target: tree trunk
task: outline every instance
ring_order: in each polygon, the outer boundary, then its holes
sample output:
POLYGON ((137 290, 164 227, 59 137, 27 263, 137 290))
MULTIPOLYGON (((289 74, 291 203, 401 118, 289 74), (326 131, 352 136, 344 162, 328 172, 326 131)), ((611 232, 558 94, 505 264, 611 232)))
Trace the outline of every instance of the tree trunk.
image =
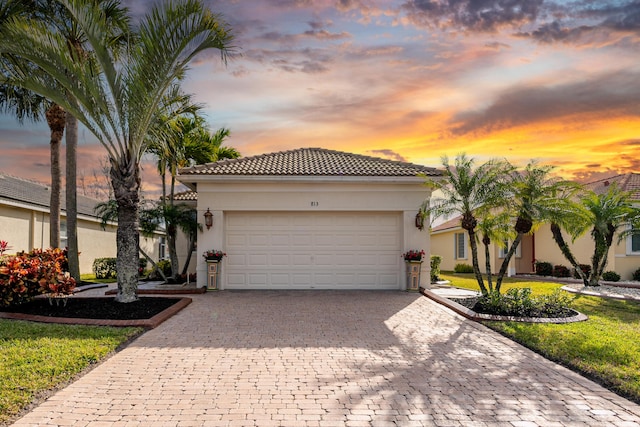
POLYGON ((166 282, 167 280, 162 270, 163 269, 158 268, 158 267, 157 263, 153 261, 153 260, 145 251, 140 248, 139 251, 147 260, 149 262, 152 264, 153 268, 149 275, 150 277, 153 272, 157 271, 164 281, 166 282))
POLYGON ((171 267, 171 278, 174 279, 177 277, 179 269, 179 262, 177 254, 176 244, 177 234, 177 228, 175 224, 168 224, 166 234, 168 250, 169 250, 169 256, 171 267))
POLYGON ((77 231, 77 154, 78 132, 78 120, 72 115, 67 113, 66 152, 66 212, 67 234, 68 257, 69 271, 70 275, 78 282, 80 281, 79 254, 77 231))
POLYGON ((181 275, 187 275, 188 273, 188 269, 192 255, 192 254, 195 249, 195 239, 193 235, 192 233, 189 237, 189 242, 188 247, 189 249, 181 275))
POLYGON ((116 301, 124 303, 137 301, 139 237, 139 193, 140 187, 139 166, 128 152, 128 158, 123 157, 117 160, 111 159, 111 169, 110 173, 115 197, 118 207, 117 248, 117 258, 116 262, 118 286, 116 301))
POLYGON ((50 205, 50 239, 49 246, 57 249, 60 245, 60 225, 61 197, 61 178, 60 155, 60 145, 64 132, 66 120, 66 113, 58 104, 53 104, 45 113, 46 118, 50 131, 51 184, 50 205))
POLYGON ((583 282, 585 286, 589 286, 589 279, 585 273, 582 270, 579 264, 573 255, 568 245, 564 239, 562 235, 561 229, 559 225, 555 223, 551 223, 551 229, 553 238, 556 243, 564 256, 575 269, 577 273, 583 282))
POLYGON ((509 263, 516 251, 518 246, 521 241, 523 235, 522 233, 518 233, 504 259, 496 281, 496 289, 495 287, 496 292, 500 293, 501 285, 504 277, 508 269, 509 263))
POLYGON ((483 243, 485 250, 485 266, 489 291, 491 292, 493 291, 492 276, 491 268, 490 249, 489 250, 491 241, 488 237, 483 237, 483 243))
POLYGON ((468 230, 469 240, 471 248, 472 254, 472 262, 475 276, 479 286, 483 295, 487 295, 488 293, 487 289, 484 284, 484 280, 480 271, 477 252, 478 252, 476 238, 474 230, 468 230))

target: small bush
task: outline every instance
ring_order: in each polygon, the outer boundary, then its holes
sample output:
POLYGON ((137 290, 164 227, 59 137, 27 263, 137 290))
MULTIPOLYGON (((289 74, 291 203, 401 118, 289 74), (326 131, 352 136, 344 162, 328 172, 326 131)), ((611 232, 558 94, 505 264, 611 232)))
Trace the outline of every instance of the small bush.
POLYGON ((555 265, 552 272, 552 276, 560 278, 571 277, 571 275, 570 271, 566 266, 562 265, 555 265))
MULTIPOLYGON (((582 271, 585 275, 587 278, 590 274, 591 270, 591 266, 587 264, 579 264, 579 266, 582 271)), ((580 277, 577 271, 578 270, 574 271, 573 276, 576 279, 580 279, 580 277)))
POLYGON ((602 279, 606 281, 615 282, 616 282, 620 281, 621 277, 619 274, 613 271, 607 271, 602 274, 602 279))
POLYGON ((473 308, 476 312, 508 316, 527 317, 567 317, 573 314, 570 306, 574 298, 573 298, 566 293, 558 289, 552 294, 543 295, 538 297, 532 297, 532 292, 530 288, 512 288, 502 295, 495 291, 481 297, 473 308))
POLYGON ((640 268, 639 268, 633 273, 632 278, 632 280, 636 281, 640 281, 640 268))
POLYGON ((170 260, 161 260, 157 262, 158 269, 162 270, 162 271, 165 276, 171 276, 172 271, 171 267, 171 263, 170 260))
POLYGON ((442 257, 438 255, 431 255, 430 258, 431 280, 432 283, 436 282, 439 280, 440 272, 440 266, 442 259, 442 257))
MULTIPOLYGON (((116 258, 110 258, 96 258, 93 263, 92 268, 97 280, 98 279, 103 279, 116 278, 117 274, 116 265, 116 258)), ((139 272, 141 273, 145 268, 147 264, 147 260, 144 258, 139 258, 139 272)))
POLYGON ((50 294, 55 296, 72 294, 76 284, 73 278, 69 277, 68 273, 63 270, 63 266, 67 265, 66 252, 59 249, 49 249, 45 250, 35 249, 30 253, 21 252, 13 256, 3 256, 0 260, 0 306, 18 305, 30 300, 35 296, 41 294, 50 294))
POLYGON ((461 263, 455 265, 454 270, 455 273, 474 273, 474 271, 473 266, 468 264, 461 263))
POLYGON ((535 264, 535 269, 536 275, 543 276, 551 276, 553 271, 553 267, 551 263, 547 262, 538 262, 538 260, 535 264))

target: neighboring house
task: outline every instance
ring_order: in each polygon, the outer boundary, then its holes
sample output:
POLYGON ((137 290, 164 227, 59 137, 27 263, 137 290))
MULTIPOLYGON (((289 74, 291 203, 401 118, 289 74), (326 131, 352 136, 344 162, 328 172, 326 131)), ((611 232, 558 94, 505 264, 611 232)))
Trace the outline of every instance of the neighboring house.
MULTIPOLYGON (((204 228, 198 237, 198 253, 211 249, 223 250, 227 255, 222 261, 220 289, 406 289, 405 266, 401 254, 409 249, 422 249, 429 254, 429 232, 416 228, 416 216, 423 201, 430 197, 430 190, 418 174, 436 178, 442 174, 436 169, 414 164, 317 148, 300 149, 229 160, 181 169, 177 178, 198 193, 197 209, 200 223, 209 209, 213 216, 212 229, 204 228)), ((198 255, 198 286, 205 286, 207 281, 205 260, 198 255)), ((429 280, 429 261, 422 264, 422 283, 425 287, 429 280)))
MULTIPOLYGON (((553 239, 549 224, 544 224, 532 234, 524 236, 516 256, 512 259, 509 270, 510 274, 527 274, 535 271, 535 260, 549 262, 554 265, 564 265, 570 268, 570 264, 563 256, 553 239)), ((460 218, 458 217, 434 227, 431 231, 431 240, 432 254, 442 256, 441 269, 452 271, 457 263, 472 264, 467 232, 460 227, 460 218)), ((625 280, 630 280, 634 271, 640 267, 640 235, 633 235, 617 244, 617 239, 609 252, 606 270, 615 271, 625 280)), ((640 173, 627 173, 588 183, 586 187, 600 194, 605 193, 614 182, 622 189, 632 193, 632 199, 640 203, 640 173)), ((594 244, 588 232, 569 245, 577 260, 583 264, 590 264, 594 244)), ((504 245, 493 242, 489 247, 493 272, 497 273, 501 266, 504 253, 504 245)), ((478 243, 478 254, 481 270, 484 271, 485 259, 484 245, 478 243)), ((566 241, 571 242, 570 236, 564 232, 566 241)))
MULTIPOLYGON (((9 253, 49 247, 49 214, 50 188, 45 185, 16 177, 0 174, 0 239, 8 242, 11 248, 9 253)), ((78 221, 78 237, 80 272, 83 274, 92 272, 92 265, 95 258, 116 256, 116 224, 109 224, 104 231, 101 226, 101 222, 94 212, 94 206, 101 201, 78 195, 77 199, 78 221)), ((140 242, 142 248, 154 259, 158 259, 159 241, 157 237, 149 238, 141 237, 140 242)), ((61 232, 60 247, 66 247, 66 226, 64 197, 62 193, 61 232)))

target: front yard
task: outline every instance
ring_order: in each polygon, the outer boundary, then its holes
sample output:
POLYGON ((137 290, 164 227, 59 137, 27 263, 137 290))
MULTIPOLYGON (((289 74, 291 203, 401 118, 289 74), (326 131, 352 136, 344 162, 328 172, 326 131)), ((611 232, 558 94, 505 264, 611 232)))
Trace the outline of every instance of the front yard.
MULTIPOLYGON (((566 324, 536 324, 512 322, 484 322, 487 326, 553 360, 576 371, 635 402, 640 403, 640 332, 640 302, 616 300, 596 297, 577 295, 571 307, 589 316, 589 321, 566 324)), ((516 279, 508 279, 503 285, 503 292, 512 287, 530 287, 535 295, 550 293, 563 286, 557 283, 533 282, 516 279)), ((451 281, 453 286, 476 290, 480 289, 472 275, 444 274, 443 278, 451 281)))

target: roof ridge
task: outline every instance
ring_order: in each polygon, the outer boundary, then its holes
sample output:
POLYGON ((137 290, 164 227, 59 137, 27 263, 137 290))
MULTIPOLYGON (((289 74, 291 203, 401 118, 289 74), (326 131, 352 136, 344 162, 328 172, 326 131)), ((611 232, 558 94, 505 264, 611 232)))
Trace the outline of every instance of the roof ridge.
POLYGON ((21 177, 6 173, 7 172, 0 172, 0 177, 4 177, 26 182, 44 187, 45 187, 50 190, 51 185, 32 179, 21 177))

